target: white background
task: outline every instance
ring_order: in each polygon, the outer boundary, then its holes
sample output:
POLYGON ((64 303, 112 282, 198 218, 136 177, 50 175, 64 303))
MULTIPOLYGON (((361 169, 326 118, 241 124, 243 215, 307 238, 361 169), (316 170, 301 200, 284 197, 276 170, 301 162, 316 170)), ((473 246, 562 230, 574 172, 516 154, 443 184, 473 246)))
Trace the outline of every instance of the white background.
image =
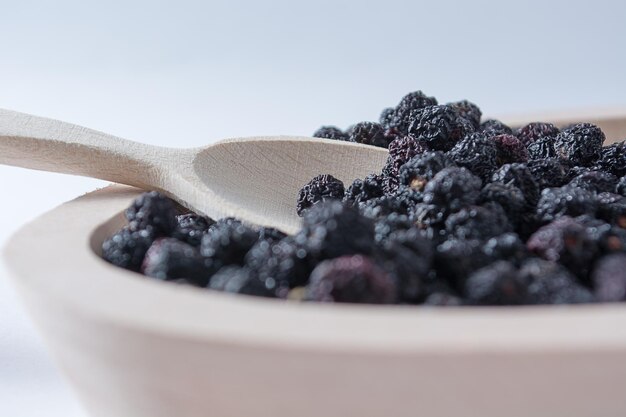
MULTIPOLYGON (((311 134, 320 124, 336 124, 342 127, 361 120, 377 120, 381 108, 396 104, 404 93, 419 88, 445 102, 465 98, 480 104, 486 114, 494 114, 626 104, 626 2, 599 1, 449 2, 385 1, 376 4, 362 1, 221 1, 217 2, 105 1, 0 2, 0 107, 61 119, 147 143, 184 147, 204 144, 226 137, 263 134, 311 134)), ((72 392, 56 370, 0 267, 0 417, 84 416, 72 392)), ((4 247, 9 235, 26 222, 62 202, 104 184, 94 180, 0 166, 1 193, 0 242, 4 247)))

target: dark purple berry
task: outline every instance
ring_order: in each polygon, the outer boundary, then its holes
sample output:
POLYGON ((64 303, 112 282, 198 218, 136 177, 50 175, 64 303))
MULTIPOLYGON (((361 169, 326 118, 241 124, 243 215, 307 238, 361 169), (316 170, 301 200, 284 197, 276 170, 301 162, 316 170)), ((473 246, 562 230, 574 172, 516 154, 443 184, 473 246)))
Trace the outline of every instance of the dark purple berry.
POLYGON ((445 222, 447 233, 451 236, 462 239, 476 239, 485 240, 498 235, 512 231, 512 227, 500 205, 492 205, 488 207, 476 206, 470 206, 450 215, 445 222))
POLYGON ((537 205, 536 213, 539 221, 545 223, 550 222, 562 216, 595 215, 598 205, 595 195, 591 192, 583 189, 564 186, 559 188, 547 188, 543 190, 537 205))
POLYGON ((482 115, 480 108, 475 104, 471 102, 466 100, 456 102, 448 103, 447 106, 451 107, 456 110, 459 116, 466 119, 472 123, 474 129, 479 129, 482 115))
POLYGON ((540 139, 548 137, 555 137, 559 133, 559 129, 551 123, 534 122, 526 125, 522 127, 515 132, 516 135, 522 143, 526 146, 528 146, 533 143, 540 139))
POLYGON ((527 284, 525 280, 521 279, 515 266, 509 262, 505 261, 499 261, 473 272, 468 278, 464 286, 464 293, 469 304, 478 305, 514 305, 525 304, 527 297, 527 284))
POLYGON ((556 136, 554 145, 557 156, 562 159, 574 165, 587 166, 593 165, 602 156, 602 148, 605 137, 604 133, 597 126, 587 123, 580 123, 564 130, 556 136))
POLYGON ((455 163, 442 152, 437 151, 435 152, 427 152, 414 157, 401 166, 399 173, 399 184, 405 186, 417 191, 422 192, 429 181, 439 172, 445 168, 455 166, 455 163))
POLYGON ((396 292, 395 283, 391 276, 367 257, 360 255, 344 256, 334 259, 321 262, 315 268, 311 274, 309 283, 306 289, 306 299, 313 301, 326 302, 336 302, 382 304, 394 303, 396 292))
POLYGON ((128 221, 130 231, 135 232, 136 231, 150 229, 155 237, 171 235, 176 227, 176 208, 173 201, 164 195, 155 191, 151 191, 140 195, 125 212, 126 218, 128 221))
POLYGON ((459 118, 457 111, 450 106, 432 106, 417 110, 411 113, 412 120, 409 126, 409 134, 413 135, 417 140, 431 150, 447 151, 453 148, 456 143, 466 135, 473 132, 474 128, 472 123, 463 118, 459 118))
POLYGON ((202 255, 219 261, 224 265, 229 265, 233 264, 242 265, 246 254, 259 239, 259 233, 251 228, 233 219, 223 219, 218 221, 210 227, 208 232, 203 236, 200 249, 202 255))
POLYGON ((503 208, 511 224, 517 225, 522 219, 521 217, 524 211, 527 209, 528 203, 522 191, 517 187, 511 184, 494 182, 488 184, 481 190, 478 202, 479 204, 492 203, 497 203, 503 208))
POLYGON ((512 134, 513 132, 511 128, 505 124, 498 120, 493 119, 489 119, 483 122, 482 122, 478 131, 484 134, 485 136, 490 137, 503 134, 512 134))
POLYGON ((380 124, 372 122, 360 122, 353 126, 350 133, 350 141, 367 145, 387 148, 390 142, 384 134, 384 130, 380 124))
POLYGON ((344 202, 354 205, 376 198, 384 196, 384 178, 380 175, 370 174, 362 180, 357 178, 347 189, 344 196, 344 202))
POLYGON ((161 280, 169 281, 183 278, 194 285, 202 287, 206 286, 211 276, 221 267, 221 263, 213 259, 201 256, 199 250, 193 246, 174 238, 159 238, 150 247, 145 256, 141 269, 144 275, 161 280))
POLYGON ((600 171, 588 171, 577 176, 569 182, 569 186, 581 188, 596 193, 609 192, 613 192, 617 184, 618 180, 615 176, 609 173, 600 171))
POLYGON ((527 298, 526 302, 529 304, 566 304, 589 303, 595 301, 592 293, 586 288, 578 283, 573 275, 566 269, 562 266, 556 263, 534 258, 530 258, 522 264, 519 273, 520 278, 527 283, 527 298))
POLYGON ((314 133, 312 137, 331 139, 346 141, 350 139, 349 135, 345 133, 340 129, 334 126, 323 126, 314 133))
POLYGON ((533 175, 525 164, 517 163, 504 165, 494 172, 491 178, 491 181, 514 186, 520 189, 529 205, 534 207, 539 198, 540 189, 533 175))
POLYGON ((596 162, 596 166, 601 170, 612 174, 618 177, 623 177, 626 173, 626 140, 621 142, 612 144, 602 148, 600 159, 596 162))
POLYGON ((345 255, 358 254, 370 255, 374 250, 374 221, 361 215, 357 209, 343 204, 337 200, 314 205, 304 216, 302 230, 295 236, 296 242, 306 247, 314 259, 330 259, 345 255))
POLYGON ((202 238, 207 232, 210 226, 215 223, 212 219, 193 213, 189 213, 176 216, 177 225, 172 234, 173 237, 196 247, 200 246, 202 238))
POLYGON ((527 147, 529 160, 540 160, 548 158, 554 158, 558 156, 555 149, 555 137, 547 137, 541 138, 531 143, 527 147))
POLYGON ((389 127, 397 131, 397 135, 400 136, 406 135, 408 132, 409 125, 411 121, 411 113, 416 110, 431 106, 434 106, 438 104, 436 98, 427 96, 421 91, 415 91, 404 96, 396 107, 389 127))
POLYGON ((613 302, 626 301, 626 253, 617 253, 603 257, 597 261, 591 276, 592 283, 597 300, 601 302, 613 302))
POLYGON ((316 203, 321 201, 340 200, 344 197, 345 192, 343 182, 329 174, 323 174, 315 177, 310 181, 299 191, 296 209, 298 215, 302 216, 304 212, 316 203))
POLYGON ((540 189, 542 190, 549 187, 560 187, 566 184, 568 179, 568 169, 558 158, 548 158, 544 159, 540 159, 532 160, 527 163, 527 167, 535 179, 540 189))
POLYGON ((488 180, 492 174, 498 167, 498 151, 494 142, 480 133, 475 133, 466 136, 461 140, 448 152, 448 156, 459 166, 467 168, 475 175, 479 177, 484 181, 488 180))
POLYGON ((151 229, 143 229, 133 232, 129 228, 125 227, 104 241, 102 245, 102 256, 105 260, 114 265, 137 272, 140 270, 143 260, 148 249, 152 244, 155 238, 151 229))
POLYGON ((516 136, 508 134, 502 134, 490 138, 496 146, 497 154, 497 164, 500 165, 518 162, 528 162, 528 151, 526 147, 516 136))
POLYGON ((424 203, 430 204, 447 209, 451 213, 459 210, 464 207, 474 204, 478 199, 480 192, 482 183, 480 179, 465 168, 450 167, 444 169, 439 172, 429 181, 424 189, 424 203))

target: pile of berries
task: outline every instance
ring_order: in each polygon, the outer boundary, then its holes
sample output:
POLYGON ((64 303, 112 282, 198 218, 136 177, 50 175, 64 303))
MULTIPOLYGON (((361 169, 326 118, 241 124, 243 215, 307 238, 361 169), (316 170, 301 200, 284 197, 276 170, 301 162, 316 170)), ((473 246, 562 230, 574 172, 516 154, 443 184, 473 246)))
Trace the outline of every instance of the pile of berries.
POLYGON ((421 304, 428 305, 511 305, 613 302, 626 300, 626 142, 603 146, 606 137, 598 127, 586 122, 561 128, 538 122, 514 129, 496 120, 481 120, 481 111, 474 103, 463 101, 442 105, 420 91, 406 95, 396 107, 384 109, 379 123, 361 122, 344 131, 332 126, 321 127, 314 136, 389 148, 389 158, 382 171, 345 185, 328 173, 315 177, 300 190, 295 207, 303 218, 301 230, 292 237, 272 228, 252 228, 231 217, 215 221, 194 214, 178 212, 175 203, 154 191, 140 196, 126 212, 128 225, 103 243, 102 256, 111 263, 162 280, 173 281, 229 292, 269 297, 328 302, 421 304))

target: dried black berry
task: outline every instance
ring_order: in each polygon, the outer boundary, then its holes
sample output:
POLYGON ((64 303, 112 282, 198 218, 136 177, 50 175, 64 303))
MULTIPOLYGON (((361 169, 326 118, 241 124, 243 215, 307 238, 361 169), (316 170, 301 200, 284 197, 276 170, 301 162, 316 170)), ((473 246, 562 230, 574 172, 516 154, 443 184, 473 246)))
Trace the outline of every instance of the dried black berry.
POLYGON ((409 125, 411 121, 411 112, 426 107, 437 105, 437 100, 433 97, 428 97, 421 91, 415 91, 404 96, 396 107, 391 122, 388 126, 398 132, 398 136, 406 135, 408 132, 409 125))
POLYGON ((489 179, 498 166, 498 160, 497 162, 498 152, 495 143, 480 133, 475 133, 466 136, 455 145, 450 151, 448 155, 457 165, 468 169, 474 174, 479 177, 484 181, 489 179))
POLYGON ((601 149, 601 158, 596 162, 596 166, 601 170, 605 172, 610 173, 618 177, 623 177, 626 173, 626 141, 612 144, 601 149))
POLYGON ((432 179, 436 174, 445 168, 455 166, 455 163, 442 152, 437 151, 435 152, 427 152, 414 157, 401 166, 399 173, 399 183, 412 189, 421 192, 424 190, 426 183, 432 179))
POLYGON ((526 125, 522 127, 515 132, 516 135, 525 146, 528 146, 533 143, 540 139, 548 137, 555 137, 559 133, 559 129, 551 123, 534 122, 526 125))
POLYGON ((102 257, 107 261, 119 267, 138 272, 148 249, 151 245, 155 238, 152 230, 144 229, 132 232, 128 227, 124 227, 112 236, 104 241, 102 245, 102 257))
POLYGON ((134 232, 140 230, 150 229, 155 236, 167 236, 171 234, 176 226, 176 209, 173 201, 162 194, 155 191, 151 191, 140 195, 125 212, 126 217, 128 221, 130 231, 134 232))
POLYGON ((384 196, 384 178, 380 175, 370 174, 362 180, 358 179, 354 181, 350 187, 346 191, 344 197, 344 202, 354 205, 357 205, 362 202, 384 196))
POLYGON ((176 216, 177 225, 172 234, 173 237, 196 247, 200 245, 202 238, 207 232, 210 226, 215 223, 212 219, 193 213, 184 214, 176 216))
POLYGON ((540 189, 542 190, 549 187, 559 187, 566 184, 568 179, 568 169, 558 158, 548 158, 544 159, 538 159, 527 162, 527 167, 535 179, 540 189))
POLYGON ((484 134, 485 136, 490 137, 503 134, 512 134, 513 132, 511 128, 505 124, 498 120, 493 119, 489 119, 483 122, 482 122, 478 131, 484 134))
POLYGON ((522 215, 527 208, 528 203, 522 191, 517 187, 511 184, 495 182, 487 184, 481 191, 478 201, 479 204, 492 203, 497 203, 503 208, 511 224, 516 225, 522 220, 522 215))
POLYGON ((558 188, 547 188, 542 191, 537 207, 536 213, 539 221, 546 223, 564 215, 573 216, 577 216, 587 214, 594 215, 597 209, 598 204, 594 193, 588 191, 583 189, 565 186, 558 188))
POLYGON ((339 140, 346 141, 350 139, 349 135, 345 133, 340 129, 334 126, 323 126, 314 133, 313 136, 314 137, 339 140))
POLYGON ((492 181, 515 186, 520 189, 529 205, 534 207, 539 198, 539 187, 533 175, 525 164, 517 163, 505 164, 496 171, 491 178, 492 181))
POLYGON ((595 295, 598 301, 605 302, 611 302, 626 301, 626 253, 618 253, 605 256, 597 261, 591 277, 595 295))
POLYGON ((350 141, 363 144, 380 147, 387 148, 390 142, 384 134, 384 130, 380 124, 372 122, 360 122, 353 126, 350 133, 350 141))
POLYGON ((615 192, 623 196, 626 196, 626 176, 625 176, 621 178, 620 178, 616 186, 615 192))
POLYGON ((490 205, 489 207, 475 206, 470 206, 450 215, 445 221, 446 229, 449 235, 462 239, 478 239, 485 240, 498 235, 512 231, 512 227, 500 205, 490 205))
POLYGON ((454 108, 447 106, 432 106, 414 111, 411 115, 412 120, 409 126, 409 133, 431 150, 448 151, 462 138, 466 135, 473 132, 474 128, 472 124, 464 118, 460 118, 454 108))
POLYGON ((607 192, 613 192, 617 184, 618 180, 615 176, 607 172, 595 171, 588 171, 577 176, 569 182, 569 186, 581 188, 590 191, 598 193, 607 192))
POLYGON ((529 157, 527 148, 516 136, 508 134, 502 134, 490 138, 495 144, 497 152, 497 164, 500 165, 518 162, 527 162, 529 157))
POLYGON ((626 197, 612 193, 605 192, 598 194, 597 199, 598 206, 597 213, 597 217, 609 223, 620 227, 626 230, 626 197))
POLYGON ((296 236, 296 241, 303 244, 315 259, 329 259, 345 255, 358 254, 370 255, 374 250, 374 221, 361 215, 357 209, 345 205, 337 201, 330 201, 313 206, 304 216, 302 229, 296 236))
POLYGON ((245 265, 252 270, 258 271, 255 278, 263 283, 263 287, 267 289, 274 289, 279 292, 276 295, 282 299, 286 294, 286 290, 300 286, 306 285, 312 268, 307 249, 302 244, 298 244, 293 237, 287 237, 278 242, 260 241, 252 247, 245 257, 245 265))
POLYGON ((519 275, 522 280, 528 283, 527 290, 527 298, 526 302, 529 304, 566 304, 589 303, 594 301, 594 297, 588 289, 578 283, 572 274, 562 266, 556 263, 534 258, 531 258, 524 262, 519 271, 519 275))
POLYGON ((479 197, 482 181, 465 168, 450 167, 442 170, 435 175, 431 181, 429 181, 424 189, 424 202, 430 204, 447 209, 451 213, 459 210, 464 207, 474 204, 479 197))
POLYGON ((376 220, 375 227, 375 239, 377 243, 381 243, 387 239, 392 234, 397 231, 400 231, 412 228, 414 225, 408 216, 396 213, 391 213, 385 216, 381 216, 376 220))
POLYGON ((407 136, 396 139, 389 144, 389 157, 386 165, 383 169, 384 182, 385 186, 385 193, 391 194, 396 191, 399 183, 399 173, 400 167, 416 156, 423 154, 427 149, 414 136, 407 136))
POLYGON ((225 265, 229 265, 233 264, 242 265, 246 254, 259 239, 259 233, 249 227, 231 219, 222 219, 210 227, 208 232, 203 236, 200 249, 203 256, 215 259, 225 265))
POLYGON ((472 123, 474 129, 479 129, 482 115, 480 108, 475 104, 466 100, 456 102, 448 103, 447 106, 451 107, 456 110, 459 116, 466 119, 472 123))
POLYGON ((277 229, 270 227, 260 227, 258 231, 258 240, 265 240, 271 242, 276 242, 288 236, 285 233, 277 229))
POLYGON ((576 220, 568 216, 564 216, 544 226, 539 229, 528 239, 527 246, 529 250, 546 260, 560 263, 566 267, 580 278, 584 280, 587 276, 591 262, 597 254, 598 250, 597 242, 594 241, 587 231, 586 227, 576 220))
POLYGON ((506 233, 487 240, 483 246, 483 252, 491 259, 495 259, 506 260, 516 265, 518 265, 529 256, 528 251, 525 244, 516 233, 506 233))
POLYGON ((179 279, 183 278, 194 285, 202 287, 206 286, 210 278, 221 266, 220 262, 210 258, 206 258, 200 255, 199 250, 193 246, 174 238, 159 238, 150 247, 146 254, 141 268, 143 273, 147 276, 167 281, 179 279))
POLYGON ((310 181, 299 191, 296 209, 298 215, 302 216, 305 210, 309 209, 313 205, 321 201, 340 200, 344 197, 344 186, 342 182, 329 174, 325 174, 316 176, 310 181))
POLYGON ((541 160, 547 158, 553 158, 557 156, 555 148, 555 138, 550 136, 538 139, 527 146, 529 160, 541 160))
POLYGON ((518 272, 514 265, 506 261, 499 261, 476 271, 469 276, 464 286, 464 293, 469 304, 480 305, 514 305, 525 304, 527 297, 527 282, 519 276, 518 272))
POLYGON ((464 288, 464 282, 471 273, 491 263, 492 259, 486 255, 482 249, 482 242, 478 240, 454 239, 449 239, 437 246, 434 256, 434 264, 436 271, 438 277, 445 279, 455 290, 460 291, 464 288))
POLYGON ((587 123, 580 123, 564 130, 556 136, 554 145, 557 156, 571 164, 583 166, 591 166, 602 156, 602 146, 605 139, 605 135, 597 126, 587 123))
POLYGON ((314 301, 327 302, 386 304, 394 302, 396 290, 393 278, 367 257, 359 255, 345 256, 325 261, 318 264, 311 274, 310 281, 306 289, 306 299, 314 301))

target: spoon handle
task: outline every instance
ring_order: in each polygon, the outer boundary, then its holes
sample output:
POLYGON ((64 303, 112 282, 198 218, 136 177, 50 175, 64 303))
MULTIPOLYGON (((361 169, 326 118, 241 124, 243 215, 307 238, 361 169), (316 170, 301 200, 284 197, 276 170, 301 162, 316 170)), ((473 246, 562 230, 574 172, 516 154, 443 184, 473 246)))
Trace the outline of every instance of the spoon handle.
POLYGON ((159 177, 159 167, 164 166, 168 155, 168 149, 134 142, 72 124, 8 110, 0 109, 0 164, 11 165, 26 168, 91 177, 144 188, 158 187, 159 177))

